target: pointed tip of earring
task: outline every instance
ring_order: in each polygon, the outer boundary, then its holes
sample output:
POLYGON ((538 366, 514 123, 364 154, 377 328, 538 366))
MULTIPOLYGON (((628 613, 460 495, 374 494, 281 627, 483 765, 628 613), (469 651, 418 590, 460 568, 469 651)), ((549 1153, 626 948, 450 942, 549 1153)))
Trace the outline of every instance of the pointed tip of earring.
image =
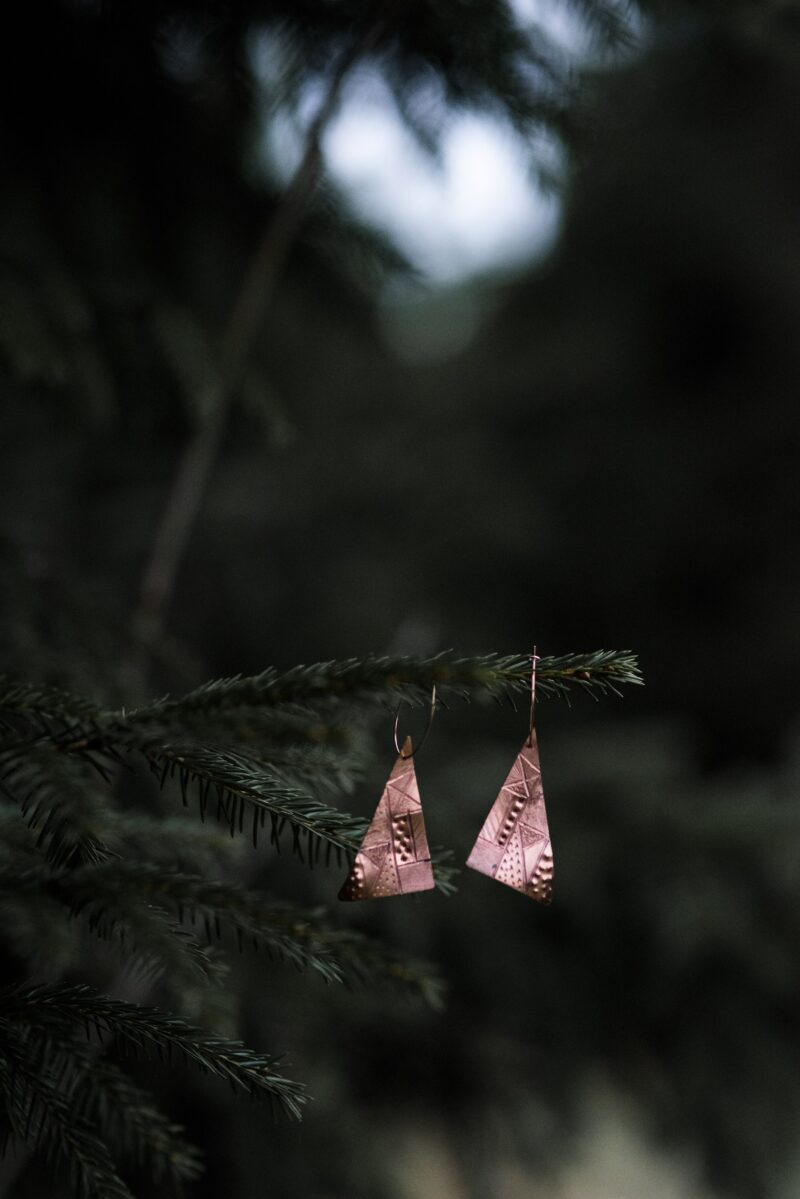
POLYGON ((400 751, 400 758, 407 759, 413 757, 413 745, 411 736, 407 736, 404 741, 400 751))

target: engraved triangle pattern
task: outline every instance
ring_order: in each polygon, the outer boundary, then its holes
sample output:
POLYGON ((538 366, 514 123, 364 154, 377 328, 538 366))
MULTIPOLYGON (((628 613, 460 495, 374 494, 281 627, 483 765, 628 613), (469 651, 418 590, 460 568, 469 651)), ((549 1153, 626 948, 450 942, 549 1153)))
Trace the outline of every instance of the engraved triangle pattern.
POLYGON ((537 738, 534 730, 530 737, 531 744, 526 740, 481 830, 467 862, 469 867, 511 887, 544 904, 550 904, 552 897, 553 859, 542 787, 537 738))
POLYGON ((352 901, 392 896, 431 889, 435 886, 419 791, 412 757, 412 740, 408 737, 389 777, 352 868, 339 893, 339 900, 352 901))

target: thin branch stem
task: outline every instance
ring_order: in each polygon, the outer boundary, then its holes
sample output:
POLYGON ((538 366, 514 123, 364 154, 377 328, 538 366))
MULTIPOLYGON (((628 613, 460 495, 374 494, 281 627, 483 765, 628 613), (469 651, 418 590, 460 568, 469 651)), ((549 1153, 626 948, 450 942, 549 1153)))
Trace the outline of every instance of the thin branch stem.
POLYGON ((292 245, 320 178, 322 136, 337 108, 343 84, 354 63, 373 49, 385 29, 385 20, 373 24, 361 39, 355 39, 342 55, 330 79, 323 101, 307 132, 304 153, 292 179, 264 231, 251 260, 240 291, 222 335, 219 370, 210 377, 198 399, 199 423, 181 455, 143 576, 134 624, 139 635, 150 645, 158 639, 183 558, 224 437, 231 400, 241 379, 254 339, 279 282, 292 245))

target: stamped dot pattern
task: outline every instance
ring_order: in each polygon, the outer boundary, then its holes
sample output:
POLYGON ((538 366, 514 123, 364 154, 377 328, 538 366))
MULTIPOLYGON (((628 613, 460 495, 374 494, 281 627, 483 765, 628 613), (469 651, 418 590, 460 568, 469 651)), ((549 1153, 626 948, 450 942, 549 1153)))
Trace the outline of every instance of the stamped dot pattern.
POLYGON ((500 828, 497 839, 499 845, 506 845, 511 837, 518 820, 526 803, 526 795, 518 795, 514 800, 500 828))
POLYGON ((551 902, 553 885, 553 857, 542 787, 537 739, 535 730, 518 755, 486 819, 468 859, 468 866, 544 904, 551 902))
POLYGON ((390 775, 350 872, 339 893, 339 899, 349 901, 385 897, 430 889, 435 885, 421 804, 411 752, 411 740, 407 739, 390 775))
POLYGON ((551 845, 548 841, 545 849, 541 855, 529 883, 530 888, 533 898, 545 904, 549 904, 552 899, 553 858, 551 845))
POLYGON ((362 863, 356 860, 350 873, 344 883, 340 894, 340 898, 354 901, 360 899, 364 888, 364 871, 362 863))
POLYGON ((395 859, 399 865, 405 865, 411 863, 414 859, 414 843, 410 816, 406 814, 392 817, 393 839, 395 859))
POLYGON ((518 837, 514 837, 512 842, 500 863, 496 876, 496 880, 519 890, 523 884, 523 864, 521 848, 518 837))

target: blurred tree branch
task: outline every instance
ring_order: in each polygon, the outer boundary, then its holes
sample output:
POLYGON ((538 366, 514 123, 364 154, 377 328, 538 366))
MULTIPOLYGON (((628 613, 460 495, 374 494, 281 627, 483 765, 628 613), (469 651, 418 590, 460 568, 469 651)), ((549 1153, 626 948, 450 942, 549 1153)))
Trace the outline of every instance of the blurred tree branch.
POLYGON ((154 539, 151 554, 143 574, 134 622, 137 633, 150 645, 158 640, 183 557, 224 436, 231 399, 239 385, 256 332, 273 297, 293 243, 319 181, 321 164, 321 139, 337 107, 345 79, 357 61, 370 52, 382 38, 388 23, 388 12, 370 26, 345 49, 331 75, 323 100, 307 131, 303 155, 256 248, 221 339, 218 369, 208 376, 203 394, 198 396, 199 421, 180 458, 154 539))

